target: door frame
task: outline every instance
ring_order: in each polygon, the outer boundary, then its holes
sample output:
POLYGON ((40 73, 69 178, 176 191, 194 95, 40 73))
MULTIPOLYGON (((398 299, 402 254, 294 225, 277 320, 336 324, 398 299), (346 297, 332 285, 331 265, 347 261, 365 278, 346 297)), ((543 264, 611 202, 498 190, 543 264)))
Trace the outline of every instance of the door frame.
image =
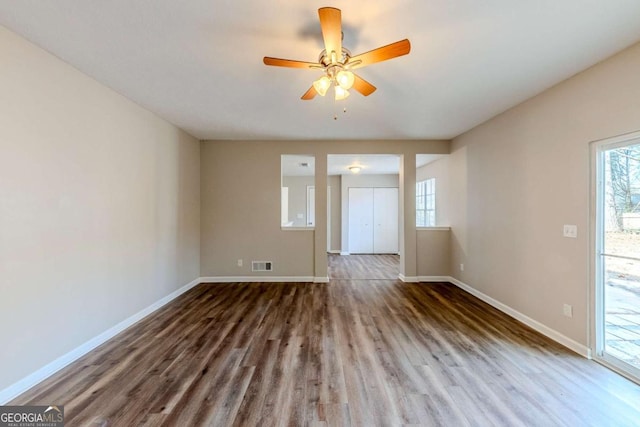
POLYGON ((306 222, 305 227, 314 228, 316 220, 315 203, 315 185, 306 185, 306 216, 305 220, 306 222), (313 219, 313 221, 310 221, 311 216, 313 219))
POLYGON ((331 252, 332 241, 331 236, 332 238, 332 217, 331 194, 331 186, 327 185, 327 223, 327 253, 331 252))
POLYGON ((605 341, 604 318, 604 289, 603 264, 602 257, 603 253, 604 207, 603 195, 604 183, 604 169, 605 163, 603 153, 609 150, 640 143, 640 131, 624 134, 591 142, 590 152, 591 156, 590 167, 590 202, 589 277, 590 283, 588 295, 589 304, 588 323, 590 357, 601 364, 635 382, 640 384, 640 369, 635 368, 604 352, 605 341))

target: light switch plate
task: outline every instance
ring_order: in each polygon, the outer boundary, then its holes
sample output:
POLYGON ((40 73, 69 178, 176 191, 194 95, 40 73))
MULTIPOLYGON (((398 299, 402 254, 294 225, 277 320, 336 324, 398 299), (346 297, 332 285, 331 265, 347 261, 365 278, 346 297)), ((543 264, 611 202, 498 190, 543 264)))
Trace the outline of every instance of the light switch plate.
POLYGON ((569 225, 565 224, 563 230, 563 236, 569 238, 577 238, 577 226, 575 225, 569 225))

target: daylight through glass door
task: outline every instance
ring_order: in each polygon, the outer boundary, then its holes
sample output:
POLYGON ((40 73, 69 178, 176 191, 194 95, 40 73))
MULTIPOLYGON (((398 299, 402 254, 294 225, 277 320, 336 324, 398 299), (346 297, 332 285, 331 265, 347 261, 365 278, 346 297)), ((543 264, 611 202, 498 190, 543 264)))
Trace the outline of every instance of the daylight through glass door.
POLYGON ((640 142, 636 140, 606 146, 599 153, 598 206, 598 229, 596 239, 598 284, 597 288, 598 304, 598 356, 636 378, 640 378, 640 142))

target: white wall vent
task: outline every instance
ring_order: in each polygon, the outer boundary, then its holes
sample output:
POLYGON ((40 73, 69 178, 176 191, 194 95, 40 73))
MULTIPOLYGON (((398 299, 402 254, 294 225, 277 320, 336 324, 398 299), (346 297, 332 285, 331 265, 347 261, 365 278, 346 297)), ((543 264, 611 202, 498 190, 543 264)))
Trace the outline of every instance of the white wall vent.
POLYGON ((272 271, 272 262, 268 261, 252 261, 252 270, 253 272, 272 271))

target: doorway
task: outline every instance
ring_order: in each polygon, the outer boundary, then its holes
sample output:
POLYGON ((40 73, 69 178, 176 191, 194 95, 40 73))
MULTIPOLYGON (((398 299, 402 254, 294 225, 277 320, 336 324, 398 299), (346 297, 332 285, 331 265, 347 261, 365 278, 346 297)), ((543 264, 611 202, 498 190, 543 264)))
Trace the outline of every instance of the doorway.
POLYGON ((330 242, 328 262, 329 277, 333 279, 398 279, 400 259, 399 252, 400 215, 403 211, 399 194, 400 180, 400 156, 393 154, 329 154, 327 161, 328 184, 331 188, 328 217, 330 224, 329 236, 330 242))
POLYGON ((596 173, 595 182, 595 236, 594 279, 595 313, 594 320, 596 358, 607 365, 640 382, 640 133, 598 142, 595 146, 596 173))

